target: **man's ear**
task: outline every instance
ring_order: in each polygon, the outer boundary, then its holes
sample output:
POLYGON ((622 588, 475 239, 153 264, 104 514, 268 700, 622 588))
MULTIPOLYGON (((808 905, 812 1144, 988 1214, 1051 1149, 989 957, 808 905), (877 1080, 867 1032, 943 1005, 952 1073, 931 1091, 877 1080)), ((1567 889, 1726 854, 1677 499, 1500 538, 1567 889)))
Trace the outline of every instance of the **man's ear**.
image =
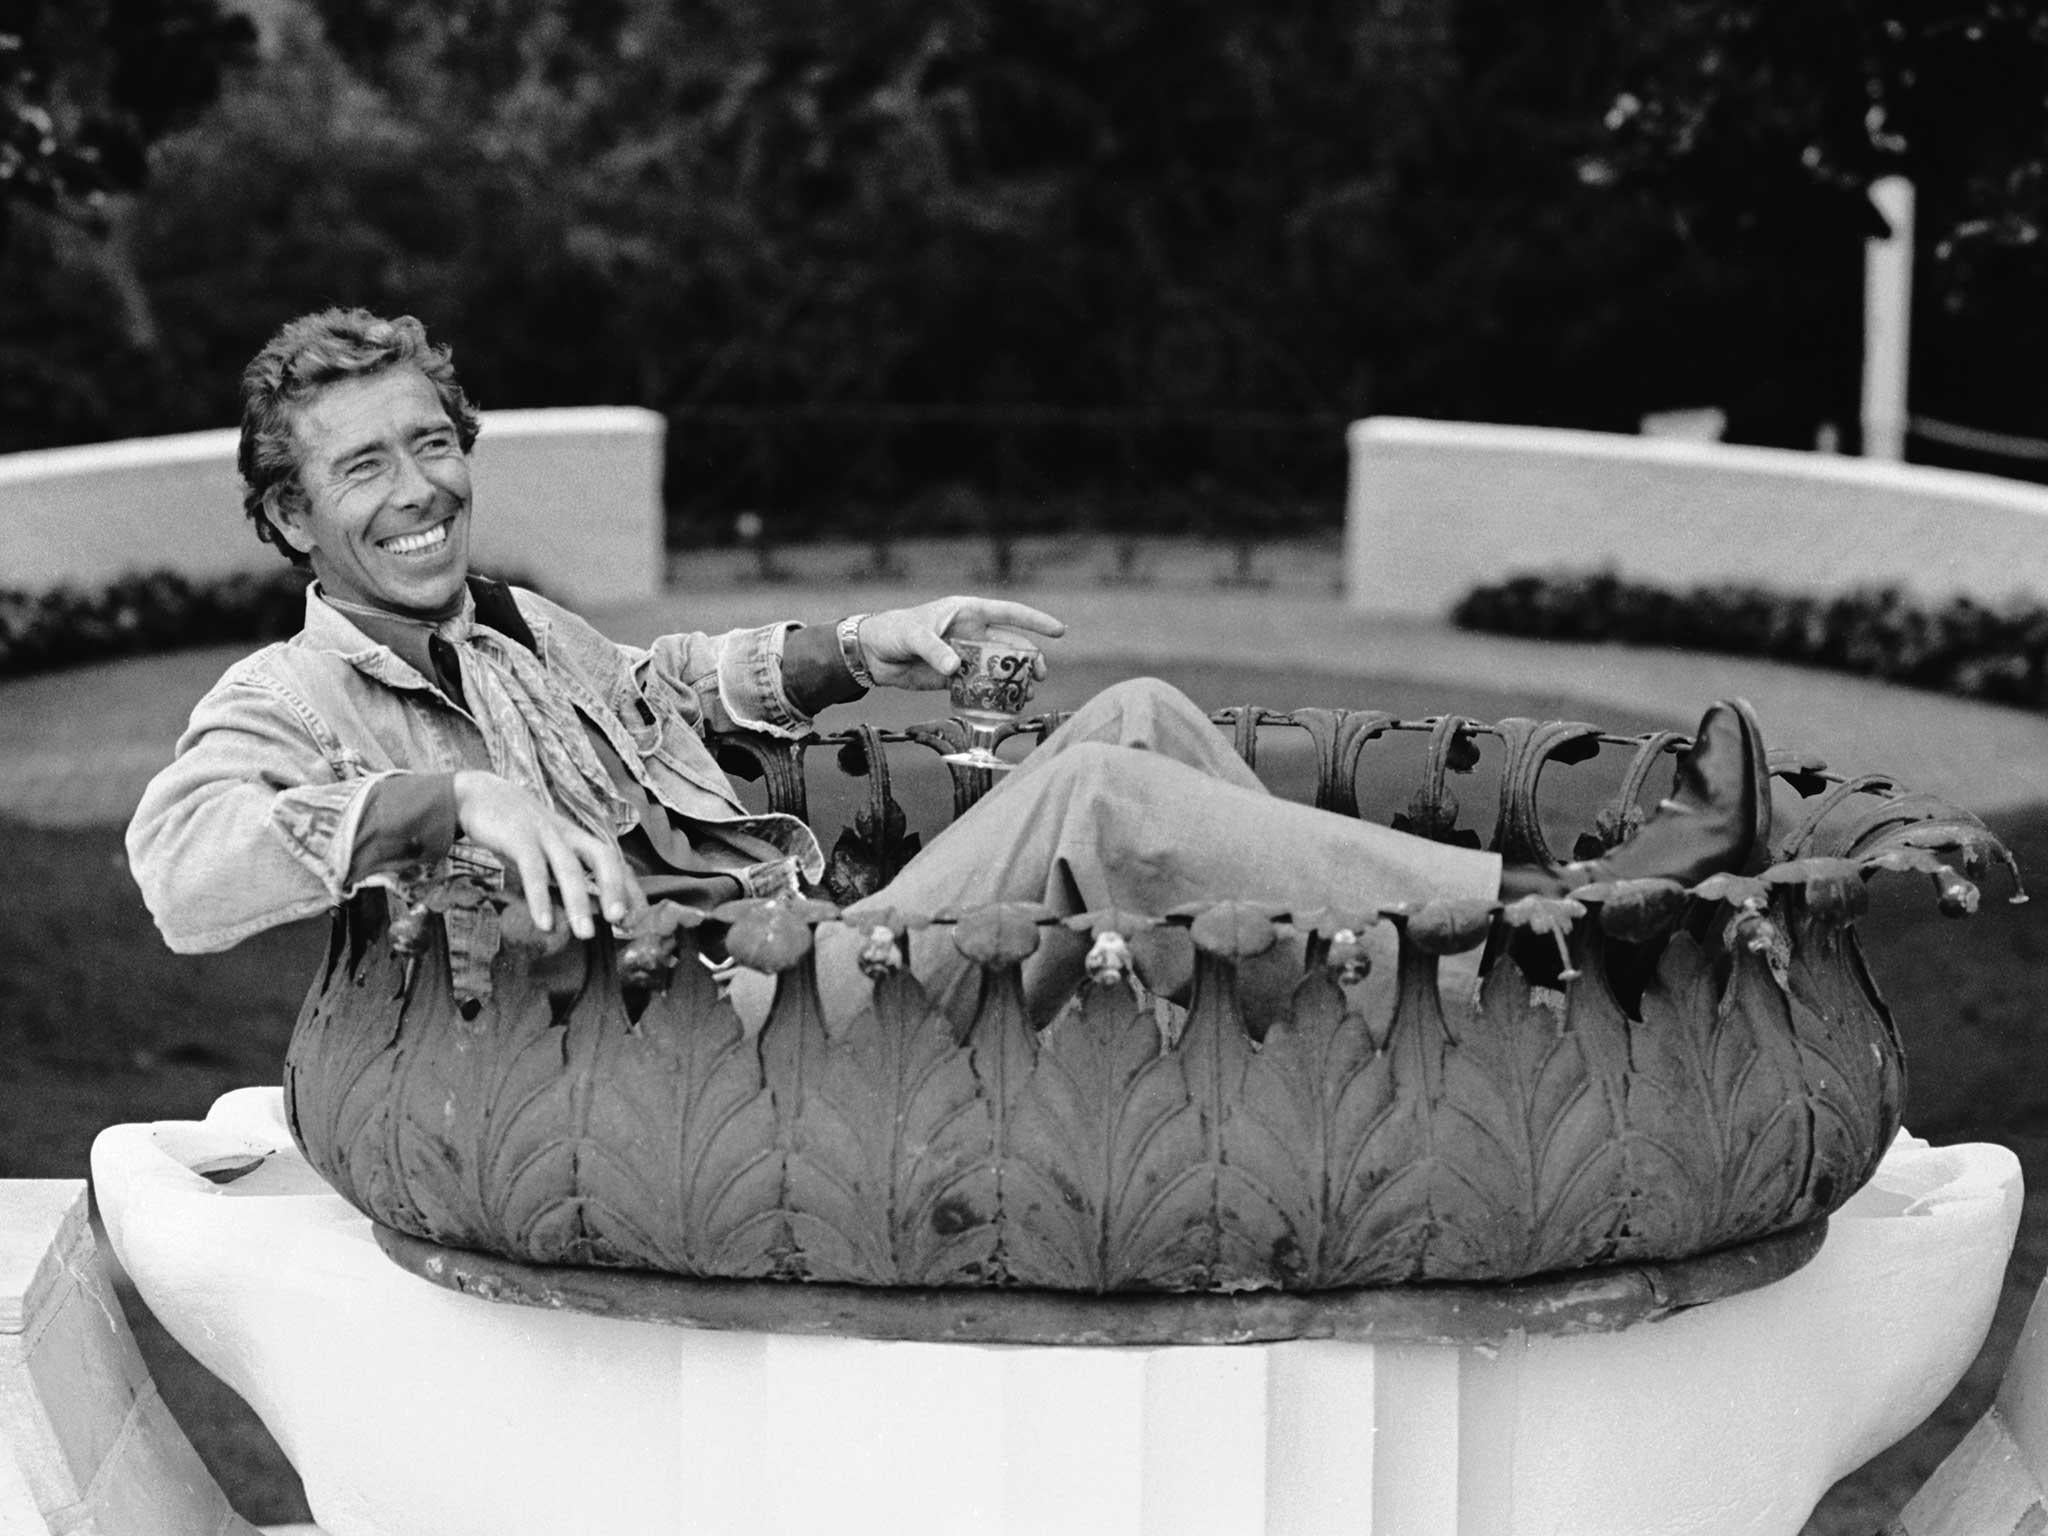
POLYGON ((303 498, 291 496, 285 486, 280 484, 269 487, 264 494, 264 511, 274 530, 295 550, 304 555, 311 555, 315 542, 309 527, 303 498))

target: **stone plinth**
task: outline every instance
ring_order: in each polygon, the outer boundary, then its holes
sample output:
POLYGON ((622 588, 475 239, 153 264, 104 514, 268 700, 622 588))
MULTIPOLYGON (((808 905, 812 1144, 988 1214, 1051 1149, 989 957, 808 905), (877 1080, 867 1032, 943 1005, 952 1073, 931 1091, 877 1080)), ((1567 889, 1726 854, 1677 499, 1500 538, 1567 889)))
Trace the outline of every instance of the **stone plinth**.
POLYGON ((365 1220, 313 1177, 293 1148, 274 1089, 225 1097, 207 1121, 112 1127, 94 1148, 94 1177, 112 1241, 147 1300, 184 1344, 252 1401, 304 1476, 315 1515, 331 1536, 817 1531, 1152 1533, 1604 1533, 1711 1530, 1718 1536, 1792 1536, 1827 1486, 1920 1420, 1961 1376, 1988 1326, 2019 1211, 2018 1168, 2008 1152, 1982 1145, 1936 1149, 1902 1138, 1869 1186, 1835 1215, 1820 1254, 1794 1275, 1760 1289, 1621 1331, 1545 1338, 1512 1328, 1462 1345, 1310 1339, 1234 1346, 1026 1347, 813 1337, 739 1328, 705 1330, 498 1303, 431 1284, 389 1262, 365 1220))
POLYGON ((1886 1536, 2021 1536, 2048 1530, 2048 1287, 2038 1292, 1992 1407, 1917 1493, 1886 1536))
POLYGON ((80 1180, 0 1180, 0 1531, 17 1536, 254 1536, 254 1528, 236 1516, 156 1391, 101 1263, 87 1219, 86 1185, 80 1180))

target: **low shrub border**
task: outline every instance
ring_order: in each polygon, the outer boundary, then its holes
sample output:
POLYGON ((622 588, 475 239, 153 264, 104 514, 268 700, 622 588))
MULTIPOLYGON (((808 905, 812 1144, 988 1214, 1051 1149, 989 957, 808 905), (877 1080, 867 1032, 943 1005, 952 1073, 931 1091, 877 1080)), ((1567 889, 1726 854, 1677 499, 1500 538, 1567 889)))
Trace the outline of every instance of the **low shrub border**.
POLYGON ((2048 707, 2048 605, 2018 600, 1995 606, 1964 596, 1930 606, 1893 587, 1860 588, 1829 598, 1738 584, 1711 584, 1678 590, 1624 579, 1611 572, 1593 573, 1527 573, 1473 589, 1453 607, 1452 621, 1463 629, 1524 637, 1678 647, 1746 655, 1874 677, 1933 691, 2025 707, 2048 707))
POLYGON ((131 574, 98 589, 61 587, 42 593, 0 588, 0 676, 17 676, 130 655, 232 642, 280 639, 295 633, 303 619, 307 572, 280 562, 277 570, 196 580, 165 569, 131 574))
MULTIPOLYGON (((21 676, 121 657, 236 642, 259 642, 288 638, 301 628, 309 571, 280 562, 276 570, 197 580, 166 569, 129 574, 95 590, 67 586, 40 593, 0 588, 0 677, 21 676)), ((499 578, 538 592, 546 590, 521 573, 506 573, 499 578)))

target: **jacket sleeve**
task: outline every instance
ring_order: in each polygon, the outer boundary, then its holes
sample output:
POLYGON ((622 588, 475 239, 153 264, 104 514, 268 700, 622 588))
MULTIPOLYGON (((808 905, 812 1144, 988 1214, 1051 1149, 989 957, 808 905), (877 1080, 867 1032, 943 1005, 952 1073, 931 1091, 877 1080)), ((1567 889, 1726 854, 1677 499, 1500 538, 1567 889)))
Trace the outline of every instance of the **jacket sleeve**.
POLYGON ((699 732, 745 728, 787 738, 802 736, 811 726, 811 717, 793 702, 785 686, 782 668, 784 641, 795 623, 787 622, 711 635, 688 633, 660 637, 644 653, 623 647, 644 682, 659 680, 686 710, 695 709, 699 732))
POLYGON ((591 676, 622 659, 643 697, 657 700, 698 734, 744 728, 787 738, 800 737, 812 727, 812 717, 791 699, 783 674, 784 644, 789 631, 803 627, 793 620, 714 634, 683 632, 662 636, 645 648, 615 644, 575 613, 524 589, 513 589, 523 611, 544 621, 555 643, 564 644, 591 676))
POLYGON ((274 682, 246 663, 223 679, 197 706, 172 760, 148 785, 125 838, 133 876, 169 947, 181 953, 223 950, 256 932, 319 912, 341 901, 354 886, 382 879, 351 880, 350 867, 371 789, 390 773, 366 773, 336 742, 323 743, 316 722, 274 682))

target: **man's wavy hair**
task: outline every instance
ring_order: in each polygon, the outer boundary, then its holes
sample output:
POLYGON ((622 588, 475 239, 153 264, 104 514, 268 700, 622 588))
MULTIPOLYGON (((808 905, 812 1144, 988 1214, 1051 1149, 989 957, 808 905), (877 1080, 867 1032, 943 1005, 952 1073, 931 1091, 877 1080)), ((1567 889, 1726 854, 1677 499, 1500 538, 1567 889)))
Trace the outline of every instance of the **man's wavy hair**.
POLYGON ((423 324, 410 315, 387 319, 358 308, 332 308, 295 319, 281 328, 247 366, 242 377, 242 421, 238 460, 244 508, 260 540, 272 544, 294 564, 305 565, 308 558, 283 539, 276 520, 280 514, 301 512, 307 504, 295 427, 297 415, 322 389, 342 381, 405 366, 416 367, 431 383, 456 430, 462 452, 470 451, 480 429, 480 417, 456 378, 448 346, 429 344, 423 324))

